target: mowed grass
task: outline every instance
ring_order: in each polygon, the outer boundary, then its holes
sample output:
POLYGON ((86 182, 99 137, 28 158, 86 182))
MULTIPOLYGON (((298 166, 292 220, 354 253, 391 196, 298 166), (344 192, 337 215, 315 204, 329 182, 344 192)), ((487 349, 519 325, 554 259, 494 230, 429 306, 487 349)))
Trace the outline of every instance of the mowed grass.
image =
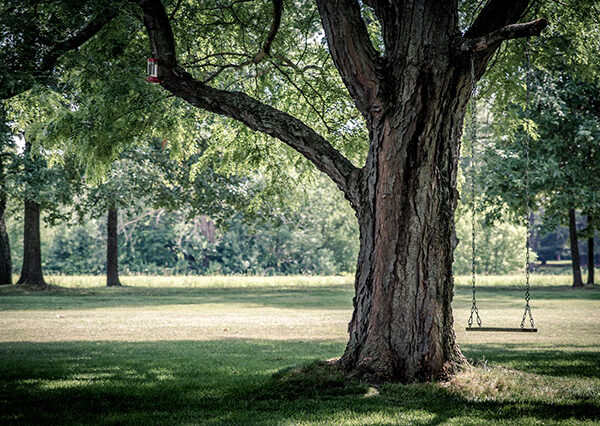
MULTIPOLYGON (((471 303, 469 277, 457 277, 454 304, 455 329, 461 348, 474 365, 446 383, 371 386, 346 379, 321 368, 315 361, 338 357, 344 350, 353 294, 352 277, 123 277, 124 288, 105 288, 103 277, 48 277, 56 287, 44 293, 32 293, 8 286, 0 286, 0 422, 19 424, 455 424, 598 424, 600 420, 600 288, 569 289, 569 276, 534 276, 532 307, 539 334, 466 333, 464 329, 471 303), (310 366, 305 374, 297 374, 297 366, 310 366)), ((478 303, 485 326, 518 326, 523 312, 522 277, 481 277, 478 303)))

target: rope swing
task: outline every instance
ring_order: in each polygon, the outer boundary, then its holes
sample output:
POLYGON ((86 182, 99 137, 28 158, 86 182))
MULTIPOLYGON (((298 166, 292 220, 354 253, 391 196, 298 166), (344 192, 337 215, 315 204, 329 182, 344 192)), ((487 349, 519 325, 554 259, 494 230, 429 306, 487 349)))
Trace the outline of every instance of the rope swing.
MULTIPOLYGON (((525 131, 525 150, 526 158, 525 173, 526 229, 525 279, 525 307, 520 327, 483 327, 476 301, 476 222, 475 175, 475 145, 477 141, 477 113, 476 109, 477 89, 473 58, 471 56, 471 73, 472 85, 469 118, 470 160, 469 165, 471 177, 470 189, 471 203, 471 219, 472 241, 471 247, 472 293, 472 302, 470 316, 467 324, 466 331, 516 332, 537 332, 530 307, 530 272, 529 268, 530 256, 531 215, 529 185, 529 170, 530 166, 529 151, 529 132, 525 131), (529 318, 530 328, 525 326, 526 319, 529 318), (477 327, 473 327, 474 315, 477 327)), ((529 41, 527 38, 525 53, 526 87, 526 118, 530 120, 530 48, 529 41)))

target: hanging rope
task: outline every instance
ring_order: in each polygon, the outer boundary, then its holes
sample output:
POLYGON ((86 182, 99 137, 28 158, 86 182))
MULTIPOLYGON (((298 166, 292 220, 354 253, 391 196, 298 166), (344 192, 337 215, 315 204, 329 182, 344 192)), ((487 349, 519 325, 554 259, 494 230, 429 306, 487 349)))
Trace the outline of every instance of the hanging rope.
POLYGON ((477 121, 476 99, 477 91, 473 57, 471 57, 471 84, 472 82, 469 119, 470 159, 469 165, 471 177, 470 187, 471 209, 471 219, 472 237, 471 252, 472 256, 471 260, 472 278, 472 303, 470 315, 468 322, 468 327, 471 328, 473 324, 473 316, 475 313, 477 326, 481 327, 482 323, 476 303, 476 219, 475 214, 476 210, 475 187, 475 171, 474 167, 475 145, 477 138, 477 121))
MULTIPOLYGON (((525 271, 526 277, 525 308, 520 326, 523 330, 528 315, 532 330, 535 327, 534 322, 529 302, 530 300, 530 248, 531 224, 530 194, 529 190, 530 182, 530 168, 529 145, 530 141, 529 130, 527 127, 525 134, 525 149, 526 157, 525 178, 526 212, 526 252, 525 271)), ((530 46, 529 39, 526 39, 525 58, 526 82, 526 116, 528 123, 531 118, 530 95, 530 46)))

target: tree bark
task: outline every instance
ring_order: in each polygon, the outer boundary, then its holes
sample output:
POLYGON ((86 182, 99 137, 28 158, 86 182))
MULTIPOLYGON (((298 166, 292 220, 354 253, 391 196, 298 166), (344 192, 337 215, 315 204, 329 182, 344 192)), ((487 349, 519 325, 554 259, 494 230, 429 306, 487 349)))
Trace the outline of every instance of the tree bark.
POLYGON ((39 289, 46 289, 47 285, 44 280, 42 270, 41 255, 40 232, 40 205, 33 201, 25 200, 24 205, 25 210, 24 219, 24 241, 23 262, 21 274, 17 284, 39 289))
POLYGON ((451 305, 453 293, 452 260, 454 233, 454 212, 458 197, 455 189, 460 136, 467 95, 463 89, 466 83, 460 70, 445 66, 445 75, 437 75, 427 66, 405 75, 402 91, 412 93, 404 99, 402 109, 387 104, 384 109, 391 112, 375 123, 367 166, 370 172, 360 193, 360 206, 357 210, 360 227, 360 247, 355 286, 354 312, 349 327, 350 340, 339 363, 347 372, 378 381, 385 380, 411 381, 436 379, 449 375, 464 359, 456 345, 451 305))
POLYGON ((107 221, 107 268, 106 266, 107 274, 107 287, 121 286, 121 283, 119 279, 118 264, 118 211, 116 207, 112 206, 108 208, 107 221))
POLYGON ((583 287, 584 285, 582 279, 580 264, 580 261, 576 223, 575 209, 569 209, 569 225, 570 247, 571 250, 572 264, 573 282, 572 287, 575 288, 583 287))
POLYGON ((0 284, 12 284, 12 265, 9 239, 6 227, 5 219, 5 215, 7 200, 7 196, 5 190, 4 177, 4 167, 2 154, 0 151, 0 284))
POLYGON ((587 250, 588 260, 587 258, 588 265, 588 269, 587 284, 594 284, 594 270, 595 266, 594 251, 594 235, 588 238, 587 250))
MULTIPOLYGON (((10 248, 10 244, 5 222, 6 196, 4 193, 0 193, 0 284, 12 284, 12 265, 10 248)), ((0 179, 4 179, 2 175, 0 175, 0 179)))
MULTIPOLYGON (((175 41, 167 14, 159 0, 139 0, 154 55, 159 59, 161 85, 170 92, 200 108, 233 118, 256 130, 272 135, 298 151, 335 182, 356 211, 360 230, 360 246, 355 283, 354 311, 349 326, 349 342, 338 364, 349 374, 374 380, 423 381, 445 377, 465 361, 457 345, 452 325, 454 212, 458 198, 456 180, 463 118, 472 87, 471 63, 478 79, 502 40, 516 35, 514 29, 502 30, 504 26, 515 23, 527 7, 528 0, 488 0, 470 30, 463 36, 458 29, 458 1, 410 0, 399 2, 369 1, 381 24, 386 55, 382 56, 373 48, 357 0, 317 0, 323 26, 333 60, 369 131, 369 151, 365 166, 358 170, 322 137, 299 120, 260 102, 243 93, 218 90, 196 80, 177 63, 175 41)), ((537 22, 518 29, 521 36, 537 33, 547 24, 537 22)))
POLYGON ((11 257, 10 244, 5 221, 5 216, 7 201, 6 181, 5 160, 5 152, 11 136, 7 123, 6 113, 4 103, 0 100, 0 284, 12 284, 12 262, 11 257))

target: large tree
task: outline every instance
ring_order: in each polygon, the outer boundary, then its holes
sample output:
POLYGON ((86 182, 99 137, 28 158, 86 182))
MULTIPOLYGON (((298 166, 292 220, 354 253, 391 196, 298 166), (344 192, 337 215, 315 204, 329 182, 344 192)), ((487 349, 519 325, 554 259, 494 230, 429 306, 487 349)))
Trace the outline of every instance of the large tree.
MULTIPOLYGON (((300 153, 334 181, 353 207, 359 222, 360 246, 355 285, 354 311, 349 326, 349 342, 338 364, 349 373, 384 380, 427 380, 443 376, 464 360, 456 344, 451 305, 453 290, 452 265, 455 209, 457 200, 456 179, 461 130, 474 76, 479 79, 503 40, 538 34, 547 24, 544 19, 518 24, 528 7, 528 0, 488 0, 466 32, 460 30, 458 0, 381 1, 317 0, 318 11, 332 59, 368 130, 368 155, 363 166, 357 167, 314 128, 288 113, 274 107, 275 99, 263 102, 245 93, 211 85, 212 76, 202 78, 189 72, 178 59, 186 49, 178 50, 172 26, 177 9, 168 14, 160 0, 139 0, 154 56, 158 59, 160 84, 167 90, 198 108, 235 119, 254 130, 277 138, 300 153)), ((256 38, 242 40, 245 46, 254 44, 257 52, 245 64, 256 64, 272 55, 272 46, 280 27, 284 6, 282 0, 273 0, 273 21, 260 45, 256 38)), ((198 15, 215 8, 186 9, 186 3, 176 2, 181 14, 205 28, 218 21, 198 15)), ((209 44, 208 35, 199 30, 191 33, 206 37, 196 42, 209 44)), ((210 55, 229 55, 216 45, 210 55)), ((221 18, 221 25, 227 29, 228 20, 221 18)), ((229 67, 225 63, 217 73, 229 67)))

